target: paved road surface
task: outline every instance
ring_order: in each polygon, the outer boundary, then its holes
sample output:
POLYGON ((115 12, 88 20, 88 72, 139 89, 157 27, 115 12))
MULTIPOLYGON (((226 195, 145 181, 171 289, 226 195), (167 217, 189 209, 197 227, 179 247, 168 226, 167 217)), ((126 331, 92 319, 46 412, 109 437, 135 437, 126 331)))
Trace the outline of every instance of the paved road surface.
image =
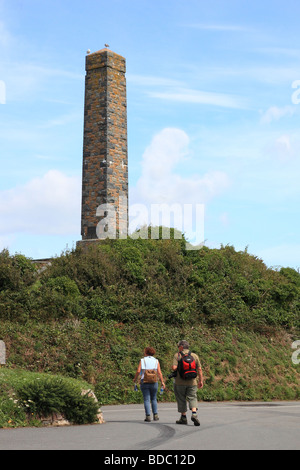
POLYGON ((300 402, 273 402, 271 403, 199 403, 199 415, 201 423, 201 427, 195 427, 189 419, 189 426, 176 425, 175 420, 179 417, 175 403, 159 404, 160 422, 144 423, 144 411, 142 405, 131 405, 107 406, 102 408, 106 423, 102 425, 95 425, 43 428, 0 429, 0 450, 54 450, 58 449, 69 450, 105 450, 107 455, 111 455, 114 450, 135 451, 150 450, 155 452, 163 450, 222 450, 270 449, 282 450, 287 449, 300 450, 300 402))

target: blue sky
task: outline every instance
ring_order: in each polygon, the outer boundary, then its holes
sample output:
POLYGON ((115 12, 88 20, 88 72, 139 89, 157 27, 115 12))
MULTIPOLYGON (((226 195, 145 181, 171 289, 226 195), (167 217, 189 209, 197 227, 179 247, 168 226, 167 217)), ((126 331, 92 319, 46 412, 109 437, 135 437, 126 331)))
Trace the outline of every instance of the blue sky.
POLYGON ((300 267, 299 212, 300 139, 299 132, 300 91, 299 2, 295 0, 227 0, 207 2, 203 0, 84 0, 0 0, 0 149, 1 167, 0 190, 0 249, 7 247, 11 253, 20 252, 32 258, 57 256, 67 247, 72 248, 80 238, 81 184, 85 63, 86 50, 97 51, 107 43, 113 51, 124 56, 127 63, 127 86, 130 204, 168 203, 205 204, 204 236, 206 245, 212 247, 229 244, 262 258, 268 266, 300 267))

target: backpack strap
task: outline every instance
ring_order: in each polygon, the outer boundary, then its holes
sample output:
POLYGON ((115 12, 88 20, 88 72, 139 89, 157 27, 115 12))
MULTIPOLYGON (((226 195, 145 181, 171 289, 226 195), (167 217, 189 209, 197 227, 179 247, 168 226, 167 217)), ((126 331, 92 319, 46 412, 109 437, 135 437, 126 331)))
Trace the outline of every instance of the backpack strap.
MULTIPOLYGON (((191 355, 191 351, 189 350, 187 354, 184 354, 183 351, 180 351, 179 355, 180 354, 182 358, 186 356, 190 356, 191 355)), ((178 357, 180 360, 179 356, 178 354, 178 357)))

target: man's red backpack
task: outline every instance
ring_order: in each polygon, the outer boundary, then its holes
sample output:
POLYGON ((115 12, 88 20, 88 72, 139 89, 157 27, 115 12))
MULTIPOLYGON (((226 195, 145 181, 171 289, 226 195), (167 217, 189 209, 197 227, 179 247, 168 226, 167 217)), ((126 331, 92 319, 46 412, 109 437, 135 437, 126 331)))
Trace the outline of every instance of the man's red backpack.
POLYGON ((181 350, 180 355, 183 357, 181 357, 178 362, 178 369, 177 369, 181 377, 185 380, 195 379, 197 376, 197 369, 196 362, 190 351, 189 350, 187 354, 184 354, 181 350))

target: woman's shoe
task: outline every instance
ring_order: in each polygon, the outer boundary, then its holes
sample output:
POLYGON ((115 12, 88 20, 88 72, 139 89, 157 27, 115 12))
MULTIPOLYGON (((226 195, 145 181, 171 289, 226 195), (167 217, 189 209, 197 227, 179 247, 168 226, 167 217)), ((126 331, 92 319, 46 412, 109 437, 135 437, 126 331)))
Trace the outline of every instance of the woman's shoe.
POLYGON ((159 417, 158 414, 154 414, 153 419, 155 421, 159 421, 159 417))
POLYGON ((145 420, 143 421, 147 422, 151 422, 151 418, 150 415, 146 415, 145 420))

